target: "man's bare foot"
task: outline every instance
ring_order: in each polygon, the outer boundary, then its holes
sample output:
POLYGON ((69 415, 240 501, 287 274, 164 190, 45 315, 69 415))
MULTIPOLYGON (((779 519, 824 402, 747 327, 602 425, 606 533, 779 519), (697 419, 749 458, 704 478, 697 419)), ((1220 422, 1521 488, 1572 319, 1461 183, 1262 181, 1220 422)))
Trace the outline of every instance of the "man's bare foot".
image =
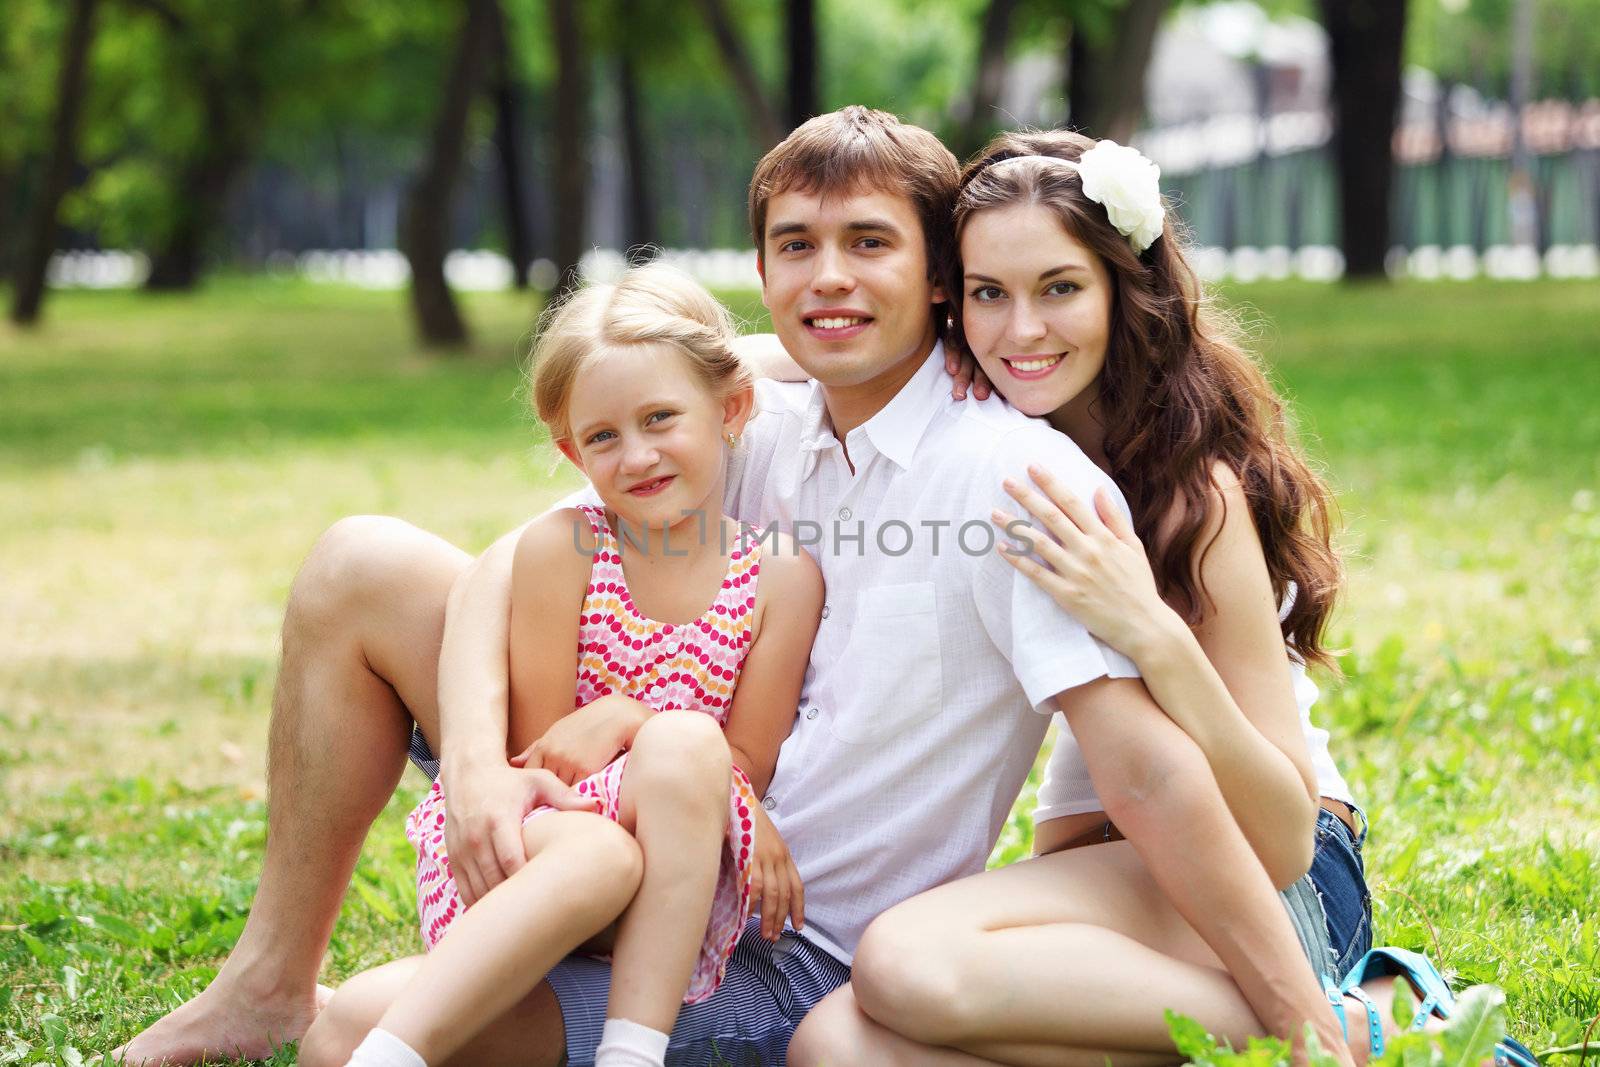
POLYGON ((297 997, 272 1001, 240 995, 216 980, 193 999, 181 1005, 103 1059, 104 1067, 175 1067, 198 1064, 208 1057, 231 1057, 252 1060, 269 1058, 278 1046, 300 1039, 334 993, 329 987, 318 985, 310 997, 297 997))

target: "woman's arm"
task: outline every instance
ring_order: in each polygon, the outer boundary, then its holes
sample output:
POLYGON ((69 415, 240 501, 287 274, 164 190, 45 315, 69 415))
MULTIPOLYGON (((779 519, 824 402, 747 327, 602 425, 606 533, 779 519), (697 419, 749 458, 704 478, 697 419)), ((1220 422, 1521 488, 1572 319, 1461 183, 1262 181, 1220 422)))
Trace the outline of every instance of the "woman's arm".
POLYGON ((1223 801, 1217 782, 1197 744, 1161 712, 1138 679, 1102 679, 1058 694, 1057 701, 1083 751, 1090 776, 1111 817, 1121 829, 1173 906, 1217 954, 1265 1028, 1300 1045, 1308 1022, 1326 1050, 1347 1065, 1350 1061, 1348 1049, 1279 897, 1223 801))
POLYGON ((1225 506, 1209 530, 1202 532, 1199 576, 1211 599, 1200 627, 1193 632, 1159 596, 1143 548, 1121 511, 1100 493, 1092 510, 1043 470, 1034 476, 1042 492, 1020 485, 1014 494, 1057 540, 1035 539, 1047 569, 1019 556, 1007 556, 1095 634, 1136 662, 1152 697, 1204 752, 1227 804, 1276 885, 1287 887, 1310 867, 1316 806, 1316 784, 1294 697, 1290 672, 1265 563, 1242 488, 1230 472, 1218 467, 1216 490, 1225 506))

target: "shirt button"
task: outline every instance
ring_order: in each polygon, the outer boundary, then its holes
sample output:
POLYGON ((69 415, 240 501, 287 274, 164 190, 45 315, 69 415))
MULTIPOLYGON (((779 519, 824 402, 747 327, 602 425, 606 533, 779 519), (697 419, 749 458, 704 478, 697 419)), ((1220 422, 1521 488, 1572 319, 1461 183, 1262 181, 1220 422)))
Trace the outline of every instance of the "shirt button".
POLYGON ((762 804, 763 808, 769 812, 775 810, 776 806, 776 801, 773 797, 768 797, 763 800, 762 804))
POLYGON ((808 720, 813 720, 819 715, 819 709, 815 707, 811 707, 806 712, 804 717, 808 720))
POLYGON ((851 518, 852 514, 851 510, 847 507, 841 507, 837 513, 839 520, 847 521, 851 518))
POLYGON ((831 605, 825 604, 821 612, 821 618, 826 619, 831 615, 831 605))

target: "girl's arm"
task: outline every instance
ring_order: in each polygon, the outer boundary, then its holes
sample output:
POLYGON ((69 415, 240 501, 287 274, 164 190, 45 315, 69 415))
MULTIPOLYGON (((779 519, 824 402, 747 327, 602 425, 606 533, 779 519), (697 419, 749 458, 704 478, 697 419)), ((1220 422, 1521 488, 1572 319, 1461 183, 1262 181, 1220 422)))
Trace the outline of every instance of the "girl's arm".
POLYGON ((794 724, 802 685, 823 604, 823 581, 816 563, 789 538, 781 535, 772 549, 765 552, 761 558, 753 642, 742 667, 725 730, 733 761, 748 777, 758 794, 764 794, 776 765, 778 751, 794 724))
POLYGON ((1204 752, 1230 810, 1275 884, 1285 888, 1310 867, 1317 802, 1316 783, 1292 689, 1292 681, 1265 562, 1242 488, 1232 473, 1220 465, 1214 474, 1225 511, 1201 537, 1200 579, 1212 602, 1195 632, 1159 597, 1142 547, 1123 514, 1102 492, 1091 509, 1042 470, 1034 476, 1043 493, 1021 486, 1015 495, 1061 543, 1034 538, 1050 568, 1040 568, 1024 557, 1006 557, 1050 591, 1058 602, 1103 640, 1135 661, 1153 698, 1204 752))
POLYGON ((574 710, 576 689, 576 661, 581 610, 591 570, 595 539, 585 515, 575 509, 562 509, 540 516, 523 529, 512 558, 508 651, 509 673, 509 728, 501 740, 507 754, 521 751, 544 735, 550 726, 574 710))
MULTIPOLYGON (((764 794, 771 780, 780 747, 794 724, 802 685, 823 602, 823 582, 816 564, 787 537, 780 537, 776 546, 762 557, 754 640, 743 665, 725 731, 734 764, 744 771, 758 794, 764 794)), ((804 887, 785 842, 761 806, 751 812, 754 833, 751 894, 760 905, 763 937, 776 942, 788 917, 797 931, 804 926, 804 887)))

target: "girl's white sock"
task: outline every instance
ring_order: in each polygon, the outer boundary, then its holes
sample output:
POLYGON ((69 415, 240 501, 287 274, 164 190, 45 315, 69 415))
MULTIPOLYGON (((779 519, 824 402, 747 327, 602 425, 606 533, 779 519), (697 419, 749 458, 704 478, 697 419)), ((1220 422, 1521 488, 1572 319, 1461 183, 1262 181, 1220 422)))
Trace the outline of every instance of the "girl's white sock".
POLYGON ((596 1053, 595 1067, 664 1067, 669 1035, 626 1019, 607 1019, 604 1025, 601 1042, 596 1053))
POLYGON ((428 1067, 422 1057, 404 1041, 392 1033, 375 1027, 356 1049, 346 1067, 428 1067))

